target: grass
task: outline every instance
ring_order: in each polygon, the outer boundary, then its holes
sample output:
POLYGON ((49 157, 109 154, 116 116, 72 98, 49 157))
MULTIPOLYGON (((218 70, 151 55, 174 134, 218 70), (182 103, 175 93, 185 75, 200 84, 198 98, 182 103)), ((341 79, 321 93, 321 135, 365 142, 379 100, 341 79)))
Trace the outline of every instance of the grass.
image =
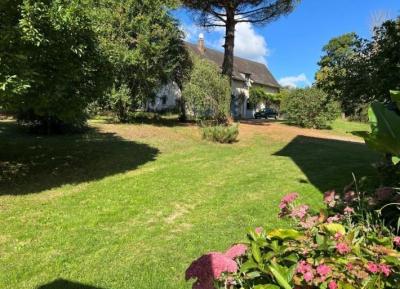
MULTIPOLYGON (((355 142, 327 139, 310 134, 308 129, 295 133, 280 124, 262 127, 241 124, 239 142, 229 145, 216 144, 201 140, 199 129, 191 126, 145 124, 117 125, 92 121, 92 129, 85 134, 47 137, 32 136, 18 130, 13 122, 0 122, 0 268, 0 288, 39 289, 146 289, 151 288, 166 289, 191 288, 184 280, 184 271, 191 261, 204 252, 226 249, 231 243, 243 241, 246 228, 262 225, 266 228, 289 225, 277 218, 279 199, 290 191, 300 191, 302 200, 317 210, 321 205, 321 192, 333 188, 340 189, 350 181, 352 171, 362 176, 375 173, 369 164, 377 158, 365 145, 355 142)), ((337 134, 333 131, 326 134, 337 134)))
POLYGON ((332 123, 331 126, 333 131, 340 134, 347 135, 352 133, 350 132, 359 131, 370 131, 370 125, 367 123, 358 122, 354 121, 347 121, 343 119, 338 119, 332 123))

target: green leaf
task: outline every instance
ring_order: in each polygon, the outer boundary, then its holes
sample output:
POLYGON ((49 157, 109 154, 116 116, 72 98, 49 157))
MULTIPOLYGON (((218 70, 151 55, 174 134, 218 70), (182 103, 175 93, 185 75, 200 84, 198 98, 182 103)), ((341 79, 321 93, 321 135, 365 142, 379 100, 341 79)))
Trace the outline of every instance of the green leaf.
POLYGON ((292 286, 288 283, 286 274, 280 270, 276 263, 271 264, 273 265, 268 266, 268 268, 271 272, 275 278, 279 285, 285 289, 292 289, 292 286))
POLYGON ((276 229, 271 231, 266 235, 270 238, 277 238, 283 240, 290 239, 295 240, 302 236, 302 235, 299 231, 292 229, 276 229))
POLYGON ((244 273, 250 270, 250 269, 254 269, 258 268, 258 266, 256 262, 255 263, 253 259, 250 259, 248 260, 242 264, 241 268, 240 266, 240 271, 244 273))
POLYGON ((361 288, 363 289, 376 289, 375 284, 376 284, 378 280, 378 276, 376 274, 375 276, 371 276, 368 280, 366 284, 361 288))
POLYGON ((259 246, 258 247, 257 243, 253 242, 251 243, 252 251, 252 255, 254 259, 258 264, 262 263, 261 254, 261 252, 259 246))
POLYGON ((400 116, 394 111, 387 109, 384 104, 380 103, 373 103, 370 108, 369 115, 372 131, 371 133, 368 133, 363 136, 367 145, 373 149, 383 153, 390 153, 397 156, 400 155, 400 116))
POLYGON ((323 225, 323 229, 330 233, 332 235, 336 234, 337 233, 341 233, 339 234, 345 235, 346 233, 345 227, 343 225, 336 223, 332 223, 330 224, 325 224, 323 225))

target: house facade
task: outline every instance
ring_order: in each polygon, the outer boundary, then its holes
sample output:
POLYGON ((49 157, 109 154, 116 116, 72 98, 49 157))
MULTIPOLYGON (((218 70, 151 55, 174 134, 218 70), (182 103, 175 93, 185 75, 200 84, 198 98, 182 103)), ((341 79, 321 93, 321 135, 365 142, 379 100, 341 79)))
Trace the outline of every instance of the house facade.
MULTIPOLYGON (((253 86, 260 86, 270 93, 279 93, 280 86, 272 74, 268 69, 265 64, 238 57, 234 57, 234 66, 232 78, 232 92, 231 113, 234 118, 253 118, 256 110, 263 108, 263 103, 255 107, 249 102, 249 89, 253 86)), ((171 110, 176 106, 181 95, 179 88, 175 83, 170 83, 161 89, 157 94, 156 99, 146 105, 149 110, 156 111, 171 110)), ((197 44, 190 43, 186 43, 187 49, 198 56, 213 62, 222 69, 224 57, 224 53, 216 50, 212 49, 206 47, 203 35, 201 34, 197 44)))

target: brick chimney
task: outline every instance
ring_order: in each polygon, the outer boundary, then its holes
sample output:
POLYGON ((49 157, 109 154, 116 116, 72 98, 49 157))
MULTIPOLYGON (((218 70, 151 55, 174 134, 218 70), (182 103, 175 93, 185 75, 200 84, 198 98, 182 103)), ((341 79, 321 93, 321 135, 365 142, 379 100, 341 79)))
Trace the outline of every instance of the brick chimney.
POLYGON ((205 45, 204 34, 202 33, 199 34, 198 47, 198 49, 202 55, 203 54, 205 53, 205 45))

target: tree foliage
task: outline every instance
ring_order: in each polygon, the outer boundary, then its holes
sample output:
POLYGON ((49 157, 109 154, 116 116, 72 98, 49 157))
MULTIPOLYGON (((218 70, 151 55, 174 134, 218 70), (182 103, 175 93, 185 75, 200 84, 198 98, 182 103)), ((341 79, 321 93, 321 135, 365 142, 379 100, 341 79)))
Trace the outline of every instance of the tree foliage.
POLYGON ((348 116, 360 114, 363 108, 373 101, 390 101, 389 90, 400 88, 400 17, 396 20, 387 21, 375 30, 374 37, 370 40, 365 40, 353 33, 346 34, 331 40, 323 49, 324 53, 319 63, 320 68, 316 75, 316 85, 327 93, 334 99, 340 102, 343 110, 348 116))
POLYGON ((197 22, 204 27, 225 27, 225 54, 222 71, 226 75, 230 78, 232 77, 233 68, 234 50, 235 28, 238 23, 246 23, 265 24, 271 22, 283 15, 287 15, 294 9, 295 5, 300 0, 236 0, 232 1, 218 0, 208 0, 204 1, 192 0, 183 0, 182 3, 190 9, 197 12, 197 22))
POLYGON ((7 15, 1 18, 3 30, 2 31, 0 57, 2 64, 0 69, 1 87, 0 98, 6 110, 16 115, 20 121, 41 125, 48 131, 62 128, 66 126, 81 126, 85 120, 85 110, 88 104, 101 94, 107 86, 107 60, 101 52, 89 17, 82 1, 50 0, 35 1, 31 0, 1 2, 1 15, 7 15))
POLYGON ((289 91, 288 95, 284 99, 281 106, 281 110, 286 113, 287 117, 290 122, 303 127, 320 129, 321 128, 326 128, 330 122, 336 119, 339 114, 339 108, 336 102, 331 100, 326 93, 316 88, 308 88, 304 89, 294 89, 289 91))
MULTIPOLYGON (((118 1, 106 0, 100 0, 93 3, 93 14, 103 50, 108 56, 112 65, 112 71, 114 79, 114 89, 118 90, 122 87, 130 89, 132 108, 143 106, 145 102, 153 97, 156 89, 170 81, 175 81, 181 88, 183 80, 190 70, 190 59, 183 42, 183 33, 179 28, 178 23, 168 12, 168 7, 174 7, 174 1, 164 0, 147 0, 143 1, 129 0, 118 1)), ((120 115, 123 120, 126 116, 120 115)))
POLYGON ((196 120, 212 120, 218 123, 224 123, 229 116, 230 112, 231 90, 228 78, 220 74, 218 67, 213 63, 207 60, 198 58, 194 56, 193 69, 191 73, 190 78, 184 85, 182 93, 182 96, 186 103, 189 113, 193 114, 196 120))
POLYGON ((281 94, 279 93, 268 93, 265 88, 264 88, 260 86, 251 86, 249 90, 249 102, 253 104, 254 106, 260 103, 264 103, 268 106, 274 105, 275 106, 279 106, 281 101, 281 94))

